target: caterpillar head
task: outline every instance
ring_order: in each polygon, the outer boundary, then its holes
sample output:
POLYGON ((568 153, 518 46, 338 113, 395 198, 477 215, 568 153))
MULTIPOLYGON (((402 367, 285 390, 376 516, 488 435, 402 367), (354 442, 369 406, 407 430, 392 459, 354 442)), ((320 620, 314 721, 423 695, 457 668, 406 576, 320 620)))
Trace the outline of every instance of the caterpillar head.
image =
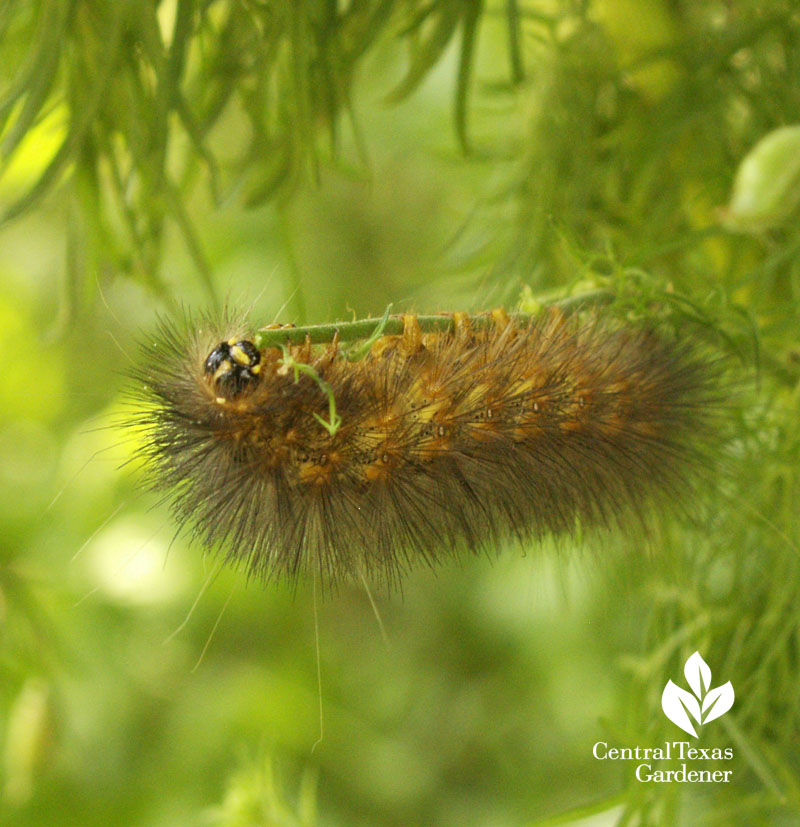
POLYGON ((230 400, 241 395, 257 383, 261 366, 261 354, 253 342, 232 338, 217 345, 208 356, 204 365, 204 373, 212 385, 219 400, 230 400))

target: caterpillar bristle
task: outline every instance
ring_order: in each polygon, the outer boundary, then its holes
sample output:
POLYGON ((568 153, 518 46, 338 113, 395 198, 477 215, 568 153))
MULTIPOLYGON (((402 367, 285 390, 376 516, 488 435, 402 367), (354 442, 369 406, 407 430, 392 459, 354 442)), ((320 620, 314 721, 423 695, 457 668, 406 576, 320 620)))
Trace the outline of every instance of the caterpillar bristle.
POLYGON ((674 505, 691 503, 719 442, 717 419, 722 406, 720 361, 695 340, 652 327, 622 325, 594 311, 569 318, 554 310, 530 319, 511 318, 500 309, 474 323, 466 314, 450 314, 450 328, 423 332, 414 316, 402 317, 402 333, 378 336, 361 359, 352 362, 336 340, 318 346, 305 342, 259 347, 259 335, 236 317, 163 322, 136 373, 137 414, 131 424, 142 432, 141 453, 148 462, 150 484, 170 498, 175 519, 205 548, 217 550, 258 578, 318 575, 325 586, 363 576, 395 586, 410 567, 495 548, 510 536, 523 540, 574 533, 579 527, 624 527, 674 505))

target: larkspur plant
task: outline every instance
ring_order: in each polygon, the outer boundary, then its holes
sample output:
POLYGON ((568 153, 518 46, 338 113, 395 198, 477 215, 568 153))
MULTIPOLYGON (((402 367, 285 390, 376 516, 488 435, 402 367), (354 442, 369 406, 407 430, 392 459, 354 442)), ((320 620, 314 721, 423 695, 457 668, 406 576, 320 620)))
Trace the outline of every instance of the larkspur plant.
MULTIPOLYGON (((654 825, 783 823, 800 813, 798 629, 800 624, 800 238, 796 182, 800 17, 794 0, 297 0, 81 0, 7 0, 0 4, 0 337, 8 355, 0 379, 0 720, 0 810, 16 827, 173 824, 373 824, 534 823, 541 815, 654 825), (319 607, 319 664, 316 658, 313 588, 254 588, 204 562, 166 527, 171 522, 118 467, 131 459, 104 424, 119 417, 118 377, 158 308, 257 300, 251 318, 296 322, 378 316, 391 300, 397 313, 512 306, 523 287, 527 314, 565 296, 600 290, 612 293, 618 323, 693 328, 704 343, 729 352, 746 375, 723 473, 703 496, 716 498, 700 516, 546 548, 506 549, 493 567, 481 558, 408 582, 402 601, 374 601, 391 646, 384 646, 368 593, 357 587, 319 607), (704 772, 732 772, 730 783, 699 791, 693 784, 643 783, 590 756, 591 743, 664 745, 678 733, 701 751, 714 744, 704 772), (672 679, 693 700, 677 701, 702 742, 676 728, 658 701, 672 679), (730 680, 738 697, 728 712, 707 723, 725 698, 703 711, 715 681, 730 680), (715 680, 683 683, 682 669, 695 650, 709 657, 715 680), (321 742, 318 712, 320 696, 327 715, 321 742)), ((313 427, 338 425, 323 403, 313 427)))

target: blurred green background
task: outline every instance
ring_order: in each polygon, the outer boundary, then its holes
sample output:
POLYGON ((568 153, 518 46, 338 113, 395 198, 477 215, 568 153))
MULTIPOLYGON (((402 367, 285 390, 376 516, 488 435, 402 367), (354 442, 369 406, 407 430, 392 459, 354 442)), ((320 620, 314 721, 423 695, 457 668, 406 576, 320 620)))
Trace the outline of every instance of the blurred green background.
POLYGON ((431 825, 618 824, 800 824, 800 430, 798 423, 800 364, 800 136, 776 129, 800 123, 800 14, 793 2, 730 0, 349 0, 161 0, 5 0, 0 5, 0 332, 4 357, 0 386, 0 825, 431 825), (374 594, 385 637, 364 587, 355 585, 317 602, 318 651, 312 586, 248 583, 175 536, 168 511, 142 489, 121 396, 140 341, 160 313, 217 305, 250 306, 253 320, 304 323, 397 310, 475 310, 594 287, 613 289, 624 315, 687 318, 737 362, 744 390, 728 465, 702 522, 666 518, 650 536, 604 536, 539 548, 502 548, 495 559, 410 574, 401 594, 374 594), (737 694, 733 711, 704 730, 699 744, 735 749, 731 785, 641 784, 630 763, 594 760, 593 743, 644 747, 687 738, 660 712, 661 689, 696 648, 737 694))

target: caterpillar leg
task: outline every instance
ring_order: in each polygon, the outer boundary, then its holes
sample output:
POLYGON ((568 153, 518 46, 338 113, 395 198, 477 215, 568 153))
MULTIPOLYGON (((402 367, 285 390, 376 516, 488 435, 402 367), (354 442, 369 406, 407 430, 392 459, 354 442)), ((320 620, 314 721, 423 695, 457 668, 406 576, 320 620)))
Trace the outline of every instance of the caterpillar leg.
POLYGON ((335 360, 339 352, 339 331, 336 330, 330 343, 326 346, 324 351, 317 357, 313 364, 316 370, 321 374, 325 372, 335 360))
POLYGON ((412 356, 419 352, 423 347, 423 335, 416 316, 411 314, 403 314, 403 321, 404 330, 402 335, 400 347, 401 353, 406 356, 412 356))
POLYGON ((468 341, 472 335, 472 326, 469 315, 465 312, 455 312, 452 314, 454 330, 454 338, 458 341, 468 341))
POLYGON ((310 364, 312 359, 312 347, 310 334, 306 334, 305 341, 293 354, 296 361, 303 363, 310 364))
POLYGON ((511 324, 511 320, 504 307, 501 307, 491 310, 491 316, 494 326, 497 328, 498 332, 503 332, 511 324))

